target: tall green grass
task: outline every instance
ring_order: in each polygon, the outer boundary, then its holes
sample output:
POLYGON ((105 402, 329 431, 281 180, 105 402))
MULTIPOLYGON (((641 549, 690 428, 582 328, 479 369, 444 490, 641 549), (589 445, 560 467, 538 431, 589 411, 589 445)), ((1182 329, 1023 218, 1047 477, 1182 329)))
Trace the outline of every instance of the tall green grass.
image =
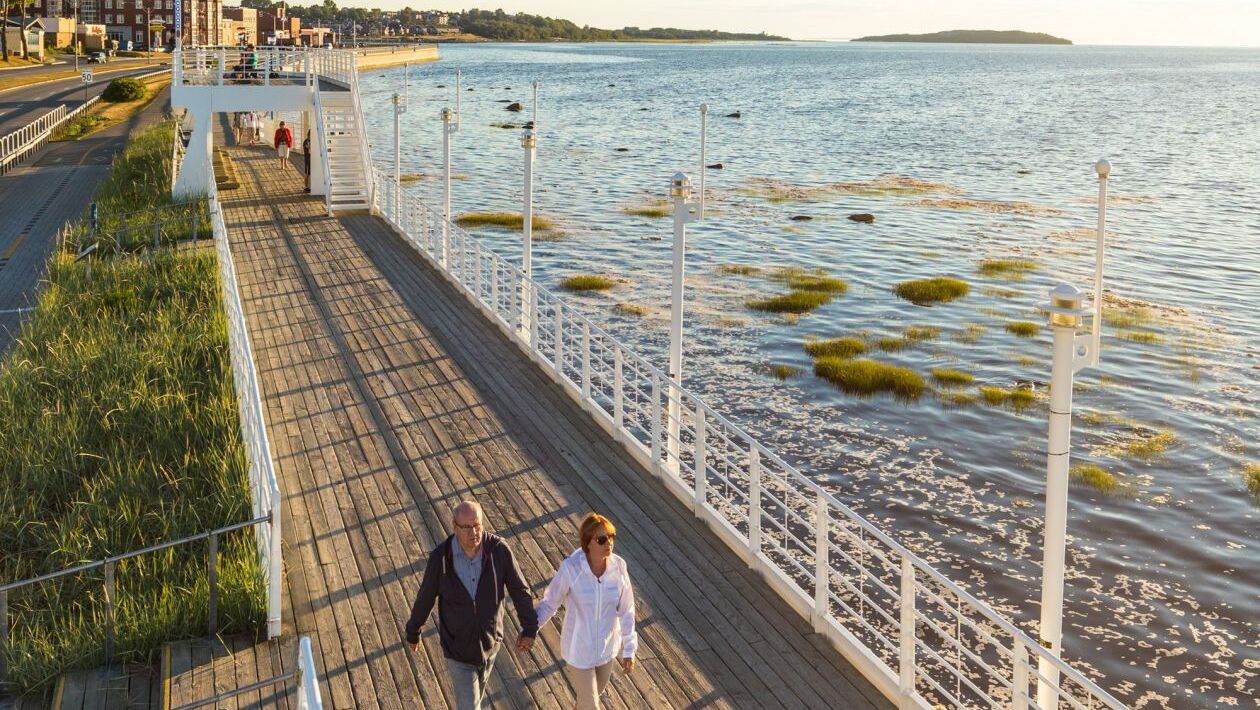
POLYGON ((84 218, 72 226, 67 236, 66 248, 77 252, 95 242, 98 257, 152 248, 155 233, 160 246, 168 246, 195 236, 204 240, 210 236, 210 218, 205 202, 200 200, 178 204, 173 204, 170 189, 172 175, 171 152, 175 124, 168 121, 135 134, 122 152, 114 160, 110 173, 98 188, 93 200, 97 205, 99 218, 94 232, 84 212, 84 218))
MULTIPOLYGON (((0 581, 22 580, 251 518, 247 471, 230 368, 226 319, 219 294, 215 256, 207 250, 160 250, 138 257, 105 258, 92 264, 91 275, 66 252, 54 253, 34 311, 0 365, 0 563, 0 581)), ((26 692, 48 686, 64 669, 97 665, 104 660, 103 572, 97 569, 10 592, 8 660, 13 691, 26 692)), ((115 661, 150 661, 166 640, 205 635, 208 588, 204 542, 119 563, 116 574, 115 661)), ((256 629, 265 618, 265 593, 251 531, 242 531, 219 541, 219 630, 227 632, 256 629)), ((130 208, 165 200, 159 193, 169 187, 169 175, 123 158, 116 165, 97 201, 121 205, 113 191, 130 178, 149 183, 126 185, 137 199, 130 208)), ((137 138, 143 146, 154 134, 148 131, 137 138)))

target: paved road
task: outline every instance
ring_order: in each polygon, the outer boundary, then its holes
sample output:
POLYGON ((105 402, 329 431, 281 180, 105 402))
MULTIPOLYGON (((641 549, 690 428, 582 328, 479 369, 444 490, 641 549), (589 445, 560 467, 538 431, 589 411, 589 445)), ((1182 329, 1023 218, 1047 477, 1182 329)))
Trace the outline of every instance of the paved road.
MULTIPOLYGON (((77 77, 26 87, 17 87, 0 91, 0 135, 6 134, 37 119, 60 104, 66 104, 69 110, 84 102, 83 86, 77 77)), ((87 96, 99 95, 108 84, 109 79, 135 75, 158 69, 156 65, 145 65, 142 60, 138 65, 130 62, 124 67, 109 65, 92 65, 94 75, 101 77, 88 87, 87 96)), ((0 71, 0 79, 7 78, 25 70, 0 71)), ((63 71, 65 67, 60 67, 57 71, 63 71)), ((43 68, 34 68, 37 72, 43 68)))
POLYGON ((112 126, 82 140, 52 143, 33 159, 0 177, 0 272, 0 353, 6 351, 26 312, 31 306, 57 231, 61 226, 82 214, 116 154, 124 147, 130 132, 157 122, 169 107, 169 94, 167 90, 130 121, 112 126))

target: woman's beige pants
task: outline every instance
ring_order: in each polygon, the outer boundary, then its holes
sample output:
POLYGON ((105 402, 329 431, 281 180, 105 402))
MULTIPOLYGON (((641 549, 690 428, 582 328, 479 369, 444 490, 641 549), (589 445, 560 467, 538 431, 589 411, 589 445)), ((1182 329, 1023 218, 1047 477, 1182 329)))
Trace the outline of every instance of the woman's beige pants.
POLYGON ((599 710, 600 706, 599 698, 607 687, 617 660, 613 659, 604 665, 588 669, 580 669, 569 665, 567 669, 576 695, 577 710, 599 710))

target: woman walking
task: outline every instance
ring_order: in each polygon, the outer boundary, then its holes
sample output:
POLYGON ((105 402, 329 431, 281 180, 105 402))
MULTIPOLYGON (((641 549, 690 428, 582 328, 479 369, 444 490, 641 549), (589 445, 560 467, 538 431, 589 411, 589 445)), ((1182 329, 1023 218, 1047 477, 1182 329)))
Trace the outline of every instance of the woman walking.
POLYGON ((565 661, 576 694, 578 710, 599 710, 600 698, 608 684, 620 649, 622 671, 629 674, 635 666, 634 656, 637 649, 634 597, 626 561, 612 552, 617 530, 608 518, 593 512, 586 516, 579 529, 580 547, 562 562, 555 576, 549 584, 537 611, 540 629, 563 606, 567 607, 561 638, 561 654, 565 661))
POLYGON ((285 121, 281 120, 275 132, 273 142, 280 161, 280 166, 282 169, 287 165, 289 154, 293 144, 293 138, 291 130, 287 127, 285 121))

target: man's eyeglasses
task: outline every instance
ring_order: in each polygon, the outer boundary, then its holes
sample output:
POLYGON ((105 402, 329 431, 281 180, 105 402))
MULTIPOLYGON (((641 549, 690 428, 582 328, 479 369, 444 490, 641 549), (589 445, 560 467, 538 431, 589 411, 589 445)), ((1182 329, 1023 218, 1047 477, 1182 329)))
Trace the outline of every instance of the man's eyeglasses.
POLYGON ((614 534, 602 535, 595 538, 594 539, 595 542, 600 545, 607 545, 610 541, 614 541, 616 537, 616 533, 612 533, 614 534))
POLYGON ((470 531, 482 529, 482 523, 478 522, 468 525, 463 525, 456 523, 455 526, 457 529, 470 531))

